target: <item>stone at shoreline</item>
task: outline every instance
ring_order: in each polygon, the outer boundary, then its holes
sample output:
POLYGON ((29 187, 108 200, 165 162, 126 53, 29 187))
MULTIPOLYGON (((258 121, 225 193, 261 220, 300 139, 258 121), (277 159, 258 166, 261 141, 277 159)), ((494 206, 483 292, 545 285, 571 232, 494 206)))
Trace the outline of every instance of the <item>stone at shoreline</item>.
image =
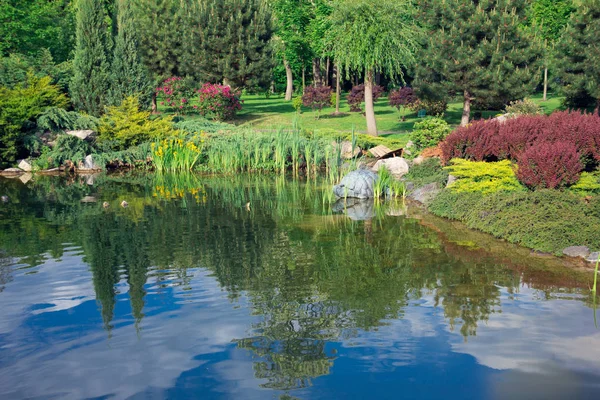
POLYGON ((29 172, 26 173, 19 176, 19 180, 24 184, 28 183, 33 177, 33 174, 29 172))
POLYGON ((413 159, 413 165, 418 165, 422 164, 425 159, 423 156, 420 155, 413 159))
POLYGON ((437 196, 441 190, 439 183, 435 182, 426 185, 413 191, 408 197, 411 199, 426 205, 430 203, 437 196))
POLYGON ((92 155, 87 155, 84 160, 83 163, 80 163, 78 170, 82 170, 82 172, 89 171, 98 171, 103 169, 103 166, 96 162, 95 157, 92 155))
POLYGON ((333 191, 336 196, 342 198, 347 197, 365 199, 374 197, 374 182, 378 179, 378 175, 371 171, 363 169, 359 169, 351 172, 345 176, 338 185, 334 186, 333 191))
POLYGON ((409 172, 409 166, 407 162, 404 158, 398 157, 389 158, 377 161, 373 168, 374 171, 378 171, 384 165, 390 173, 396 178, 398 179, 405 175, 409 172))
POLYGON ((358 221, 369 220, 374 218, 375 214, 374 207, 374 202, 370 200, 351 198, 345 199, 339 199, 332 206, 332 211, 337 212, 344 212, 346 216, 352 220, 358 221))
POLYGON ((69 130, 64 132, 68 135, 77 137, 82 140, 85 140, 92 137, 95 133, 93 130, 69 130))
POLYGON ((19 165, 18 163, 18 168, 26 172, 31 172, 33 169, 33 167, 29 161, 25 160, 20 160, 19 165))
MULTIPOLYGON (((359 155, 361 154, 362 150, 360 147, 356 146, 354 148, 354 152, 352 148, 352 143, 349 141, 342 141, 339 145, 341 146, 340 150, 341 156, 342 158, 347 159, 351 159, 355 158, 359 155)), ((333 141, 332 145, 333 145, 335 149, 337 149, 338 143, 333 141)))
POLYGON ((563 254, 570 257, 579 257, 586 258, 591 255, 590 254, 590 250, 588 247, 584 246, 572 246, 568 247, 563 250, 563 254))
POLYGON ((600 252, 593 252, 587 257, 587 261, 591 263, 596 263, 600 256, 600 252))
POLYGON ((9 168, 2 171, 0 171, 0 175, 11 176, 20 175, 24 173, 24 171, 18 168, 9 168))

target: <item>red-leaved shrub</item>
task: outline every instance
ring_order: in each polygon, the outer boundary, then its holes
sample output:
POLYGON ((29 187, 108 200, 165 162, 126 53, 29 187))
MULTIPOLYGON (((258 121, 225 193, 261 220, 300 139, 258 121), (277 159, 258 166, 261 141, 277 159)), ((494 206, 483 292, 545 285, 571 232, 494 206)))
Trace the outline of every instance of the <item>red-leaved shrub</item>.
POLYGON ((580 156, 574 143, 566 142, 543 142, 532 146, 527 149, 520 154, 518 162, 517 177, 523 184, 533 189, 549 188, 554 189, 561 188, 576 183, 580 176, 583 166, 580 160, 580 156))
POLYGON ((327 86, 318 85, 316 86, 307 86, 304 90, 302 101, 304 106, 312 108, 312 110, 316 112, 315 118, 318 119, 320 115, 321 110, 325 107, 331 104, 331 97, 332 91, 331 87, 327 86))
MULTIPOLYGON (((347 101, 350 107, 350 112, 362 112, 361 105, 364 100, 364 93, 365 87, 363 83, 352 88, 350 92, 347 96, 347 101)), ((379 85, 373 85, 373 101, 377 101, 384 93, 384 88, 379 85)))
POLYGON ((393 90, 389 92, 388 100, 390 106, 395 107, 399 110, 403 107, 407 107, 415 103, 418 99, 413 89, 409 87, 401 87, 401 88, 393 90))
POLYGON ((600 162, 600 118, 599 114, 581 113, 574 111, 555 112, 549 116, 542 115, 530 116, 524 116, 500 122, 496 120, 486 121, 477 121, 466 127, 458 128, 445 139, 441 146, 443 154, 442 161, 446 163, 453 158, 462 158, 479 161, 493 161, 505 159, 519 161, 521 154, 531 148, 547 143, 556 143, 560 142, 573 144, 585 167, 593 167, 600 162))

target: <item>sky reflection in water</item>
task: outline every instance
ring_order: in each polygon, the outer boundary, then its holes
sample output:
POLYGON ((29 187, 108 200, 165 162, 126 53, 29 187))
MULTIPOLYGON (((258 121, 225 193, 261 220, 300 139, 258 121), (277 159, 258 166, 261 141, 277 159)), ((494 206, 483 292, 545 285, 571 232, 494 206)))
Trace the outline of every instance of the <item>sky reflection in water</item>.
POLYGON ((585 274, 572 273, 554 260, 525 257, 512 247, 486 252, 480 247, 504 245, 474 243, 465 232, 431 229, 444 224, 397 205, 376 207, 373 221, 353 221, 341 214, 333 214, 320 182, 309 184, 264 178, 209 179, 142 176, 137 178, 101 177, 95 182, 41 178, 27 184, 0 179, 0 194, 8 194, 11 202, 0 205, 0 398, 118 398, 303 398, 318 399, 353 398, 592 399, 600 392, 600 331, 595 328, 585 274), (128 199, 129 209, 118 208, 121 199, 128 199), (104 200, 114 203, 107 211, 100 206, 104 200))

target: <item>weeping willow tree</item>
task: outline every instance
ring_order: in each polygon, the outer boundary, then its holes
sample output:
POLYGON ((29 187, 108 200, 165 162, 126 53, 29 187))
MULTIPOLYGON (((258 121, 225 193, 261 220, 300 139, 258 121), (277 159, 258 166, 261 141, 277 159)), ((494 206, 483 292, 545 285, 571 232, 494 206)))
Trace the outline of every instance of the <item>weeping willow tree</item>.
POLYGON ((393 80, 403 79, 403 70, 414 62, 414 55, 418 48, 419 27, 415 24, 413 2, 409 0, 379 0, 375 6, 370 0, 345 0, 337 3, 331 15, 332 28, 329 37, 334 58, 348 76, 351 72, 364 73, 365 95, 365 110, 368 135, 377 136, 377 128, 374 110, 373 96, 374 76, 378 73, 385 74, 393 80))

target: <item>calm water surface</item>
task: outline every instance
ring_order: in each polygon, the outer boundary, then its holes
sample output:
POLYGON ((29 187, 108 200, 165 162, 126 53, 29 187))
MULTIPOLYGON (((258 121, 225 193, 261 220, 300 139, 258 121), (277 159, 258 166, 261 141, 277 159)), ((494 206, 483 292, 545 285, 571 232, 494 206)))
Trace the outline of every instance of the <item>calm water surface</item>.
POLYGON ((229 399, 600 399, 600 331, 594 325, 593 301, 588 291, 592 275, 568 269, 559 259, 532 257, 526 252, 394 203, 385 205, 357 204, 345 212, 323 195, 328 185, 299 183, 276 178, 206 178, 145 175, 129 177, 103 176, 93 179, 36 178, 26 183, 0 178, 0 194, 9 196, 8 202, 0 204, 0 398, 5 399, 229 399), (127 199, 127 209, 118 205, 127 199))

